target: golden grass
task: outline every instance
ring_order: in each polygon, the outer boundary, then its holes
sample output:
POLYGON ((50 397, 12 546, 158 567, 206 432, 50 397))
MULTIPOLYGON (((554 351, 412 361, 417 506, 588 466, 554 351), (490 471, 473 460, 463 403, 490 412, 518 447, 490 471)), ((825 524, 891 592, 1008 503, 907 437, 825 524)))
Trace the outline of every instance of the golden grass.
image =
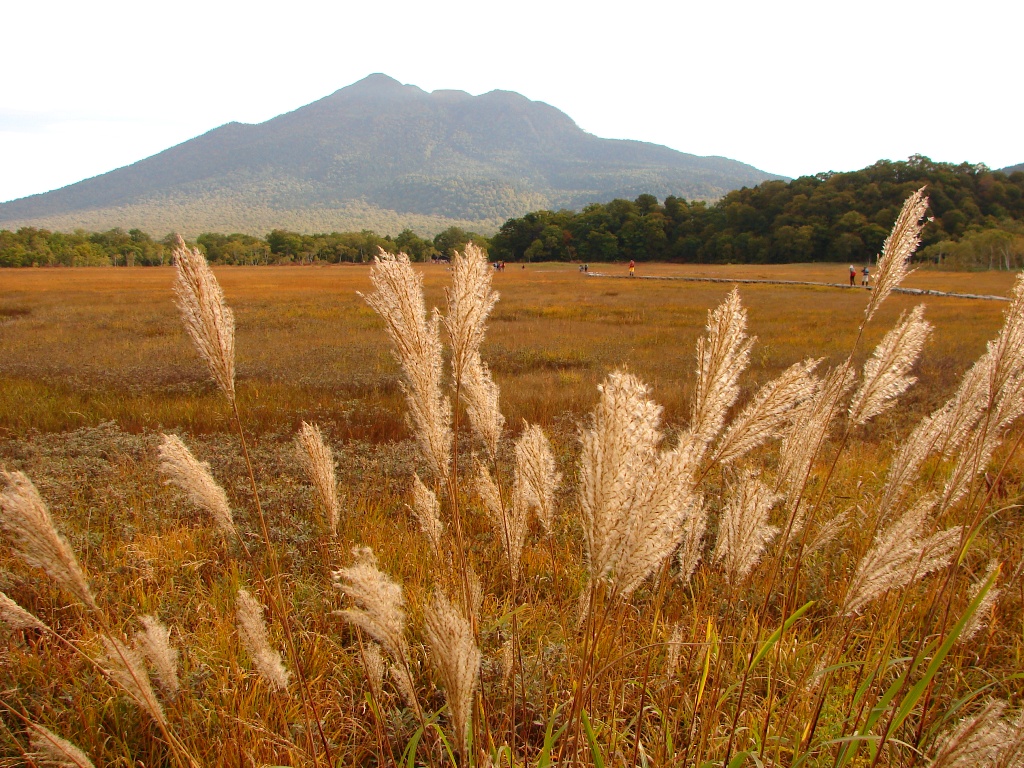
MULTIPOLYGON (((181 329, 171 290, 171 269, 7 270, 0 305, 0 463, 32 477, 75 549, 115 627, 132 633, 141 614, 158 614, 183 652, 183 695, 165 707, 175 731, 204 766, 307 764, 301 702, 267 689, 247 663, 232 624, 237 588, 254 588, 251 566, 176 491, 160 484, 156 464, 157 431, 178 431, 224 486, 250 548, 261 549, 245 466, 226 408, 181 329)), ((236 316, 239 404, 247 430, 256 434, 252 455, 313 695, 339 765, 389 765, 388 751, 397 759, 417 724, 395 697, 379 725, 367 703, 355 634, 330 612, 343 606, 327 579, 356 542, 374 547, 382 569, 406 586, 411 616, 420 622, 436 577, 432 551, 408 512, 410 471, 418 465, 403 418, 398 372, 379 320, 355 293, 370 291, 367 266, 224 268, 216 272, 236 316), (336 454, 343 513, 335 542, 295 456, 292 440, 302 420, 318 423, 336 454)), ((755 749, 768 720, 772 723, 767 755, 790 757, 812 713, 813 694, 800 694, 823 650, 840 641, 828 617, 842 600, 845 581, 870 542, 869 526, 854 526, 837 547, 810 556, 798 589, 817 603, 751 683, 749 705, 736 714, 730 707, 752 643, 772 630, 749 621, 764 597, 759 579, 736 590, 702 568, 689 588, 669 586, 663 615, 651 626, 657 584, 649 582, 608 620, 617 630, 598 637, 597 658, 610 659, 591 698, 602 750, 617 764, 630 763, 638 702, 649 705, 644 744, 654 764, 692 765, 698 755, 722 760, 728 737, 738 734, 736 748, 755 749), (676 621, 685 641, 676 676, 644 686, 647 642, 663 642, 676 621), (673 731, 677 752, 670 762, 665 731, 673 731)), ((572 515, 578 426, 597 400, 596 386, 618 365, 652 384, 672 429, 688 418, 696 344, 708 316, 731 289, 725 284, 587 278, 572 265, 552 264, 494 274, 500 296, 482 352, 502 389, 503 411, 516 432, 523 417, 546 425, 566 477, 559 504, 572 515)), ((45 635, 10 637, 0 673, 6 730, 0 737, 7 757, 19 758, 17 709, 79 744, 100 765, 165 764, 170 759, 154 727, 90 667, 45 635)), ((915 371, 920 380, 896 408, 854 434, 837 467, 822 514, 870 507, 896 441, 946 397, 1001 324, 1005 303, 892 295, 867 335, 864 356, 904 310, 924 301, 935 330, 915 371)), ((550 546, 538 544, 536 529, 525 552, 519 606, 528 701, 514 740, 534 758, 560 693, 572 689, 570 658, 579 651, 575 600, 585 577, 577 522, 570 521, 550 546)), ((795 361, 812 356, 840 363, 851 347, 868 296, 861 290, 749 284, 740 289, 755 344, 740 400, 795 361)), ((1024 596, 1011 580, 989 629, 952 654, 920 724, 938 729, 952 699, 995 681, 992 693, 1013 699, 1023 692, 1012 678, 1024 655, 1019 619, 1024 596)), ((507 742, 510 729, 496 658, 507 635, 508 588, 487 517, 467 499, 466 541, 487 585, 482 636, 488 731, 507 742)), ((934 580, 915 587, 902 617, 893 594, 846 634, 843 661, 882 660, 881 645, 893 641, 892 657, 912 653, 940 585, 934 580)), ((994 492, 992 513, 958 580, 982 573, 990 555, 1003 561, 1006 580, 1024 555, 1017 504, 1024 469, 1015 457, 994 492)), ((0 560, 0 590, 86 646, 99 642, 74 607, 5 554, 0 560)), ((638 273, 843 282, 847 265, 689 266, 643 264, 638 273)), ((1011 274, 918 272, 908 286, 1006 295, 1011 274)), ((843 736, 853 690, 866 670, 843 672, 823 704, 819 740, 843 736)), ((444 266, 422 266, 429 304, 443 304, 444 266)), ((431 712, 443 705, 441 694, 421 681, 420 693, 431 712)), ((705 483, 712 504, 725 479, 714 472, 705 483)), ((808 764, 833 764, 831 746, 808 764)), ((653 665, 661 670, 666 650, 658 646, 653 665)), ((281 649, 280 628, 271 627, 271 642, 281 649)), ((913 742, 916 720, 899 735, 913 742)))
MULTIPOLYGON (((8 270, 0 306, 0 434, 23 435, 29 430, 58 431, 114 420, 128 431, 181 428, 197 434, 230 430, 226 412, 181 329, 171 293, 171 268, 62 270, 8 270)), ((494 283, 501 295, 483 352, 501 388, 510 425, 523 418, 547 424, 567 414, 577 418, 591 407, 596 386, 613 367, 624 365, 652 385, 670 420, 685 416, 695 343, 711 310, 730 290, 727 284, 586 278, 573 265, 539 264, 495 274, 494 283)), ((249 429, 259 432, 294 432, 302 420, 328 422, 336 439, 390 439, 404 434, 397 380, 398 371, 377 318, 355 293, 369 291, 368 266, 222 268, 216 273, 237 316, 239 396, 249 429)), ((750 333, 758 337, 745 387, 764 381, 807 354, 839 360, 862 317, 864 291, 797 286, 743 285, 742 296, 750 317, 750 333)), ((920 392, 948 392, 957 372, 977 356, 1000 323, 1003 303, 928 297, 926 318, 937 327, 922 364, 920 392)), ((742 278, 832 280, 845 277, 845 265, 692 266, 644 264, 640 274, 687 275, 742 278)), ((1013 278, 1006 273, 946 273, 921 271, 909 277, 908 286, 1006 295, 1013 278)), ((922 302, 920 297, 893 295, 868 340, 868 349, 901 311, 922 302)), ((440 304, 447 273, 443 266, 424 266, 428 305, 440 304)))

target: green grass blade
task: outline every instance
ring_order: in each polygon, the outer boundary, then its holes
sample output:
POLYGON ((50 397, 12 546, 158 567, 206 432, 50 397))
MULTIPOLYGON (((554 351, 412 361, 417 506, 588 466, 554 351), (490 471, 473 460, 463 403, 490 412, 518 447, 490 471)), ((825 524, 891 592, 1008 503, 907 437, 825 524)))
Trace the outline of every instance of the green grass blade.
POLYGON ((582 721, 587 739, 589 744, 594 762, 595 768, 605 768, 605 762, 601 754, 599 745, 597 743, 596 735, 585 710, 581 714, 582 721))
POLYGON ((783 625, 770 635, 754 657, 751 662, 749 668, 752 669, 759 663, 770 650, 781 638, 785 631, 789 629, 815 602, 813 600, 808 602, 796 611, 785 621, 783 625))
POLYGON ((948 634, 929 664, 924 675, 908 692, 904 697, 888 732, 894 731, 900 727, 920 700, 928 686, 935 676, 965 627, 993 586, 1001 570, 997 567, 986 581, 960 618, 948 634))
POLYGON ((407 744, 404 750, 400 761, 405 764, 406 768, 415 768, 415 758, 418 746, 424 732, 421 725, 414 733, 407 744))

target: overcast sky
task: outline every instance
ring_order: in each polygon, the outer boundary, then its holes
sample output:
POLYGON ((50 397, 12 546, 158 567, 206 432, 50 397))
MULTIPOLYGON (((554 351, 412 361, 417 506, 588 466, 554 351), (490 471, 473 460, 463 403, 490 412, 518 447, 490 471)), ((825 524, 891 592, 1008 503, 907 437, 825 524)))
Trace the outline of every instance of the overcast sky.
POLYGON ((132 163, 230 121, 257 123, 316 100, 377 71, 426 90, 461 89, 477 95, 494 89, 511 90, 561 109, 592 135, 654 142, 696 155, 722 155, 786 176, 857 169, 883 158, 900 160, 918 152, 940 161, 984 163, 995 168, 1023 162, 1020 52, 1015 40, 1024 25, 1024 4, 1017 0, 960 2, 744 0, 693 3, 686 0, 603 3, 562 0, 495 2, 296 0, 275 3, 181 0, 173 4, 115 0, 7 2, 0 13, 5 34, 0 56, 0 202, 50 190, 132 163))

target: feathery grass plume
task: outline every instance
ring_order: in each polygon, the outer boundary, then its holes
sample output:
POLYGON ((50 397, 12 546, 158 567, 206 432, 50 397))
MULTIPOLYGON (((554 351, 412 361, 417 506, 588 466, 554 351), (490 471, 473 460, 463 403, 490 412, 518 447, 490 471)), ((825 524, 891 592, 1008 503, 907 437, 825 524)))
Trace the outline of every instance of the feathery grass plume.
POLYGON ((556 461, 549 441, 541 427, 536 424, 526 424, 522 434, 515 443, 516 481, 518 490, 530 510, 534 511, 546 535, 553 534, 555 509, 554 494, 562 479, 561 474, 557 472, 556 461))
POLYGON ((173 696, 179 692, 180 686, 177 670, 179 651, 170 645, 170 630, 158 620, 157 616, 145 615, 140 620, 145 630, 135 633, 135 645, 155 671, 159 685, 168 695, 173 696))
POLYGON ((747 367, 751 348, 755 340, 746 336, 747 313, 742 307, 738 290, 734 288, 718 308, 708 313, 707 336, 699 338, 697 345, 697 376, 690 430, 696 438, 706 444, 711 442, 722 429, 728 409, 732 406, 739 394, 738 378, 747 367))
POLYGON ((481 359, 478 353, 474 351, 470 355, 462 373, 460 395, 466 406, 466 412, 472 427, 485 446, 491 461, 496 458, 499 444, 505 422, 499 406, 499 388, 493 380, 488 367, 481 359))
POLYGON ((368 682, 374 699, 378 704, 383 702, 383 685, 386 668, 386 664, 382 655, 380 645, 374 642, 368 642, 364 647, 362 653, 362 659, 368 682))
POLYGON ((780 528, 767 524, 771 509, 782 497, 774 493, 752 472, 743 472, 737 481, 729 489, 719 526, 718 536, 713 554, 713 560, 723 563, 729 582, 735 584, 747 576, 758 563, 767 547, 778 533, 780 528))
POLYGON ((408 645, 405 635, 406 614, 402 588, 379 569, 373 551, 367 547, 357 547, 352 550, 355 557, 353 565, 333 572, 335 586, 358 606, 337 613, 347 621, 360 628, 376 641, 400 664, 406 663, 408 645))
POLYGON ((46 625, 30 612, 23 608, 3 592, 0 592, 0 623, 4 624, 11 630, 34 629, 47 629, 46 625))
POLYGON ((673 625, 668 639, 666 645, 666 658, 664 670, 664 674, 668 682, 674 679, 678 676, 682 644, 684 636, 682 622, 678 622, 673 625))
POLYGON ((419 476, 414 473, 413 478, 413 502, 411 508, 417 520, 420 529, 427 537, 437 553, 441 553, 444 525, 440 516, 440 505, 435 493, 424 485, 419 476))
POLYGON ((491 289, 491 269, 482 250, 470 242, 462 253, 455 252, 451 262, 452 284, 446 291, 448 311, 443 321, 451 339, 453 378, 457 381, 464 380, 464 370, 478 352, 486 331, 486 321, 498 298, 498 294, 491 289))
POLYGON ((115 638, 103 635, 102 640, 105 650, 101 665, 115 682, 135 701, 138 706, 150 714, 162 727, 166 728, 166 719, 162 708, 156 696, 140 650, 128 647, 115 638))
POLYGON ((1007 706, 1005 701, 993 699, 988 701, 978 713, 961 721, 952 733, 939 740, 936 752, 929 766, 933 768, 977 768, 981 766, 997 766, 1000 755, 1013 740, 1012 728, 1001 718, 1007 706))
POLYGON ((948 430, 948 422, 953 415, 951 400, 918 423, 907 438, 902 441, 888 468, 886 480, 881 493, 878 508, 882 510, 899 509, 911 488, 923 463, 940 446, 943 436, 948 430))
POLYGON ((1024 710, 1020 710, 1012 722, 1006 721, 1008 729, 1007 736, 997 758, 994 768, 1022 768, 1024 764, 1024 710))
POLYGON ((701 560, 708 516, 703 497, 696 496, 684 525, 677 556, 678 572, 677 577, 681 583, 686 584, 692 576, 701 560))
POLYGON ((428 316, 425 307, 421 277, 412 267, 406 254, 393 255, 380 250, 369 276, 375 292, 362 297, 384 320, 387 331, 406 378, 400 383, 407 399, 414 434, 423 454, 434 473, 443 478, 448 477, 452 440, 450 403, 442 391, 442 350, 439 332, 440 319, 436 311, 428 316))
POLYGON ((469 732, 472 716, 473 695, 479 680, 481 654, 475 643, 471 625, 451 604, 442 592, 436 591, 425 617, 424 632, 435 666, 440 674, 452 718, 453 734, 464 757, 468 746, 469 732))
POLYGON ((287 691, 290 674, 284 667, 280 653, 271 647, 265 622, 263 606, 243 587, 238 591, 236 599, 236 615, 240 641, 250 657, 259 675, 274 689, 280 692, 287 691))
POLYGON ((512 582, 518 582, 522 552, 524 546, 527 530, 528 508, 519 489, 520 483, 516 482, 516 491, 510 504, 503 503, 498 489, 486 465, 480 464, 477 479, 477 490, 483 502, 492 525, 502 542, 502 546, 509 563, 512 582))
POLYGON ((693 442, 684 440, 672 450, 658 451, 662 440, 660 425, 661 407, 647 398, 648 388, 633 375, 616 371, 599 387, 601 397, 593 415, 593 427, 583 432, 580 462, 580 494, 588 563, 592 580, 605 579, 613 584, 619 595, 626 597, 675 549, 694 501, 692 484, 694 460, 693 442))
POLYGON ((341 513, 341 509, 337 491, 333 453, 324 441, 319 427, 303 421, 296 439, 296 455, 307 477, 315 489, 328 516, 328 521, 332 535, 336 535, 341 513))
POLYGON ((481 618, 484 596, 484 589, 482 580, 470 560, 466 560, 466 565, 467 573, 466 578, 468 585, 469 608, 472 616, 479 622, 481 618))
POLYGON ((907 373, 918 357, 932 326, 923 319, 924 305, 918 305, 908 315, 904 314, 895 328, 888 332, 864 366, 862 384, 854 394, 849 409, 849 418, 853 424, 862 425, 872 418, 890 408, 895 402, 917 379, 907 373))
POLYGON ((417 697, 412 677, 407 666, 401 662, 397 664, 392 664, 389 668, 389 675, 406 704, 416 715, 418 719, 423 719, 423 713, 417 697))
POLYGON ((217 527, 226 538, 237 538, 238 534, 226 493, 213 477, 208 463, 198 461, 180 439, 175 435, 164 434, 162 443, 159 449, 160 471, 166 478, 165 483, 175 485, 186 493, 194 504, 210 514, 217 527))
POLYGON ((823 524, 819 526, 807 543, 804 555, 809 556, 815 552, 824 548, 830 543, 846 528, 850 521, 850 516, 848 512, 844 511, 837 514, 823 524))
MULTIPOLYGON (((1002 591, 1001 589, 993 586, 987 593, 962 629, 961 633, 957 640, 958 643, 965 643, 975 636, 988 622, 994 607, 1002 591)), ((1001 565, 993 560, 989 564, 982 579, 970 587, 967 598, 968 604, 972 603, 982 588, 989 580, 995 572, 1001 565)))
POLYGON ((172 255, 176 266, 174 289, 185 328, 200 355, 207 364, 213 379, 231 403, 235 402, 235 332, 233 311, 226 304, 223 292, 204 255, 198 249, 187 247, 179 235, 172 255))
POLYGON ((5 485, 0 494, 0 525, 7 537, 15 554, 30 566, 41 568, 58 584, 73 594, 92 610, 99 610, 87 580, 69 544, 57 530, 48 509, 31 480, 22 471, 8 472, 0 470, 0 477, 5 485))
POLYGON ((847 366, 841 366, 828 372, 813 396, 796 408, 791 425, 784 435, 781 446, 777 476, 777 487, 785 492, 789 515, 792 519, 788 534, 791 538, 801 531, 804 523, 804 516, 798 506, 805 483, 820 448, 839 409, 839 402, 852 386, 854 375, 847 366))
POLYGON ((878 308, 893 289, 898 286, 909 273, 910 259, 920 242, 920 234, 923 227, 923 218, 928 206, 923 187, 908 197, 890 232, 883 245, 881 254, 878 258, 875 282, 870 300, 865 312, 865 323, 869 322, 878 308))
POLYGON ((24 756, 38 766, 53 766, 57 768, 95 768, 94 764, 83 751, 69 741, 57 735, 42 725, 28 721, 29 741, 31 751, 24 756))
POLYGON ((1019 273, 1012 290, 1010 303, 1004 314, 1004 323, 997 337, 989 346, 987 352, 993 359, 989 381, 990 399, 995 399, 994 394, 1004 390, 1010 381, 1021 376, 1021 370, 1024 365, 1024 273, 1019 273))
POLYGON ((792 418, 794 409, 814 395, 817 390, 817 383, 812 373, 822 360, 809 359, 790 366, 780 376, 764 385, 752 400, 730 424, 715 447, 711 461, 722 464, 728 464, 740 458, 764 443, 776 437, 780 428, 792 418))
MULTIPOLYGON (((943 488, 940 509, 947 510, 966 495, 970 489, 972 481, 980 474, 984 472, 992 455, 1001 441, 1001 430, 994 424, 982 420, 971 432, 966 443, 957 454, 954 466, 947 478, 943 488)), ((1013 404, 1016 411, 1014 418, 1024 409, 1024 404, 1017 399, 1013 404)))
POLYGON ((847 589, 847 594, 841 612, 846 615, 858 613, 869 603, 889 590, 902 588, 949 563, 959 545, 961 530, 959 526, 922 537, 927 512, 935 505, 935 499, 929 496, 920 500, 893 523, 878 533, 871 548, 860 561, 847 589))
POLYGON ((653 463, 662 437, 660 430, 661 407, 647 398, 648 387, 630 373, 614 371, 599 388, 601 396, 593 416, 593 427, 583 432, 580 465, 580 494, 588 563, 593 580, 606 577, 615 565, 615 555, 620 542, 627 534, 635 498, 639 493, 644 468, 653 463))

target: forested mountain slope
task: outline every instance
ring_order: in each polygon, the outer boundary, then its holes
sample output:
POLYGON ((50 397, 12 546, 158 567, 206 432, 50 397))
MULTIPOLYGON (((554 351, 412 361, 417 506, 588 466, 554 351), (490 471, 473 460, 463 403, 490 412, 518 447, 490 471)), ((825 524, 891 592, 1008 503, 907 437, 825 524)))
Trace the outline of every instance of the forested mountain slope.
POLYGON ((541 208, 572 208, 645 193, 711 201, 731 190, 777 177, 736 161, 718 157, 698 157, 644 142, 603 139, 586 133, 558 109, 511 92, 495 91, 476 97, 460 91, 426 92, 378 73, 311 104, 258 125, 230 123, 130 166, 51 192, 0 204, 0 227, 28 225, 67 229, 76 226, 97 230, 115 226, 160 232, 169 230, 265 233, 276 226, 314 232, 368 227, 395 233, 404 227, 435 231, 453 223, 493 231, 507 218, 541 208))
POLYGON ((930 201, 929 220, 923 231, 921 256, 941 261, 953 256, 965 267, 1014 265, 1024 253, 1024 173, 1004 174, 981 165, 937 163, 919 155, 902 162, 882 161, 855 172, 818 174, 789 181, 772 181, 733 191, 712 205, 670 197, 661 202, 649 195, 587 206, 581 212, 539 211, 507 221, 492 239, 492 256, 509 260, 577 259, 596 262, 620 259, 750 263, 825 261, 867 262, 877 254, 907 195, 924 186, 930 201), (969 254, 961 245, 970 243, 969 254))

